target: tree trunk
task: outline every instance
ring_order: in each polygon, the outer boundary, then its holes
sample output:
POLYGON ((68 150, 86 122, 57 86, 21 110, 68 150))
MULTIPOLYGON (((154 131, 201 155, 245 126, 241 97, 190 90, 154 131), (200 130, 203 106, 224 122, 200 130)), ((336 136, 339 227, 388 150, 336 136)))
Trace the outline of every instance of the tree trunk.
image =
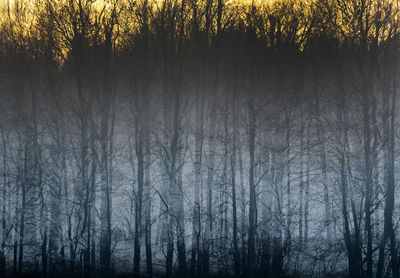
POLYGON ((233 235, 232 236, 233 244, 234 272, 236 277, 240 277, 240 255, 239 251, 237 233, 238 235, 237 214, 237 207, 236 184, 236 156, 237 134, 237 119, 236 112, 237 114, 236 107, 236 96, 235 94, 232 101, 233 127, 232 141, 231 160, 231 175, 232 197, 232 218, 233 224, 232 231, 233 235))
POLYGON ((367 277, 372 277, 373 260, 372 253, 372 232, 371 221, 372 191, 372 172, 371 149, 371 139, 370 116, 370 97, 366 88, 366 90, 363 95, 363 106, 364 128, 364 155, 365 187, 365 231, 367 235, 367 250, 366 255, 367 269, 366 273, 367 277))
POLYGON ((193 220, 192 249, 191 270, 192 275, 201 275, 201 265, 199 265, 200 260, 201 256, 200 252, 201 240, 201 230, 200 197, 201 173, 202 156, 203 142, 203 111, 202 98, 198 92, 196 96, 195 111, 195 150, 194 173, 194 197, 193 220), (197 266, 197 272, 195 271, 197 266))
POLYGON ((212 205, 213 199, 213 195, 215 163, 216 141, 215 137, 216 129, 216 109, 215 105, 212 101, 210 105, 210 113, 211 117, 209 129, 208 140, 208 169, 207 174, 206 213, 205 230, 204 234, 203 259, 203 268, 204 276, 208 277, 210 266, 209 262, 210 258, 210 246, 212 245, 213 223, 213 209, 212 205))
POLYGON ((142 127, 137 130, 138 137, 136 141, 137 168, 137 177, 138 183, 137 181, 138 186, 136 195, 135 208, 135 222, 134 243, 134 274, 138 276, 140 275, 140 263, 141 249, 140 244, 142 225, 143 188, 144 178, 144 161, 143 142, 142 127))
POLYGON ((150 172, 151 162, 150 143, 151 145, 150 138, 150 134, 147 133, 145 145, 146 152, 145 157, 145 187, 144 191, 145 205, 145 238, 146 260, 146 265, 147 275, 151 278, 153 274, 152 255, 152 243, 151 234, 152 229, 151 216, 151 197, 150 193, 151 187, 151 179, 150 172))
MULTIPOLYGON (((389 102, 389 95, 384 103, 386 111, 386 121, 383 122, 388 123, 384 131, 385 146, 386 146, 388 155, 387 159, 387 167, 385 167, 387 179, 386 196, 384 212, 384 229, 380 245, 378 262, 376 274, 376 278, 381 278, 384 266, 385 247, 388 239, 390 240, 389 250, 390 249, 392 272, 393 277, 399 277, 397 249, 393 224, 393 215, 395 200, 395 138, 396 94, 396 86, 393 85, 391 97, 389 102)), ((395 84, 396 77, 394 77, 393 82, 395 84)))
POLYGON ((250 194, 249 213, 248 245, 247 270, 249 277, 254 277, 255 257, 255 235, 256 213, 256 191, 254 179, 255 163, 255 139, 256 135, 255 131, 256 127, 256 118, 254 106, 254 100, 252 96, 250 96, 248 109, 249 117, 249 155, 250 159, 249 170, 249 190, 250 194))

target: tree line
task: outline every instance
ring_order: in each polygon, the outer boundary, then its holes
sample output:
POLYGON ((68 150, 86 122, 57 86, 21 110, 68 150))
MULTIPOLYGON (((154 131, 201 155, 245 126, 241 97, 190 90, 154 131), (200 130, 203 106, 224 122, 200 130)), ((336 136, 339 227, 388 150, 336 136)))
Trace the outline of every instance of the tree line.
POLYGON ((399 3, 393 0, 290 0, 238 2, 225 0, 12 0, 1 6, 0 19, 0 195, 1 229, 0 272, 11 277, 28 273, 44 277, 110 277, 127 273, 136 277, 400 277, 399 205, 396 190, 399 155, 396 106, 399 77, 398 69, 400 44, 399 3))

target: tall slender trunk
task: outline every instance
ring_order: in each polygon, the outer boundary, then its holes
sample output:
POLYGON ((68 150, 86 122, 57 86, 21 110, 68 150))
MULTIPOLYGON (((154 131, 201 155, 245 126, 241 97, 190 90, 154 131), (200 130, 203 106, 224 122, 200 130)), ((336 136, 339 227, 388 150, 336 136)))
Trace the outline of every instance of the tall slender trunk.
POLYGON ((246 250, 247 252, 246 245, 246 211, 247 201, 245 197, 245 193, 244 172, 243 162, 242 155, 242 151, 240 147, 238 151, 239 159, 238 157, 239 161, 238 160, 239 165, 240 185, 240 212, 241 234, 242 235, 241 242, 241 271, 243 277, 247 274, 247 257, 246 250))
POLYGON ((256 125, 256 118, 254 104, 254 100, 253 96, 250 96, 248 107, 249 119, 249 155, 250 159, 249 170, 249 189, 250 193, 249 214, 248 245, 247 270, 249 277, 254 277, 255 257, 255 236, 256 214, 256 191, 254 178, 255 166, 255 143, 256 131, 255 133, 256 125))
POLYGON ((199 41, 199 26, 197 10, 197 1, 195 0, 192 6, 192 15, 193 21, 192 28, 194 44, 193 48, 194 54, 194 60, 195 70, 194 74, 195 112, 195 150, 194 173, 194 189, 195 191, 193 213, 192 253, 191 262, 191 274, 199 276, 202 274, 202 260, 201 247, 202 243, 201 226, 201 213, 200 190, 202 182, 201 169, 202 161, 203 139, 203 97, 199 90, 200 86, 200 74, 199 70, 200 62, 199 57, 199 48, 197 44, 199 41))
POLYGON ((211 101, 210 122, 208 137, 208 169, 207 174, 206 213, 206 220, 204 236, 203 257, 203 266, 204 276, 208 277, 210 265, 209 263, 210 257, 210 246, 212 245, 213 231, 213 209, 212 205, 213 199, 213 195, 215 163, 216 139, 215 140, 216 127, 216 123, 215 119, 216 115, 216 109, 215 104, 211 101))
POLYGON ((146 151, 145 158, 145 187, 144 191, 145 205, 145 238, 146 260, 146 265, 147 275, 151 278, 153 274, 152 253, 152 238, 151 207, 151 197, 150 193, 151 187, 151 177, 150 175, 151 171, 150 167, 151 167, 150 138, 150 134, 148 133, 146 134, 145 151, 146 151))
MULTIPOLYGON (((88 257, 87 259, 90 265, 88 271, 89 269, 89 276, 96 273, 96 219, 95 217, 96 213, 96 209, 95 205, 96 201, 96 179, 97 163, 96 158, 97 160, 97 154, 94 142, 92 142, 92 156, 91 182, 90 180, 91 188, 90 190, 91 192, 88 222, 88 230, 91 230, 91 233, 88 232, 88 257)), ((94 135, 91 136, 94 138, 94 135)))
MULTIPOLYGON (((384 136, 387 156, 387 160, 385 169, 386 183, 386 196, 384 212, 384 222, 383 233, 380 245, 378 262, 377 266, 376 277, 381 278, 384 266, 385 247, 388 239, 390 240, 389 246, 391 258, 392 273, 393 277, 399 277, 398 259, 396 242, 393 224, 393 215, 395 199, 395 134, 396 100, 396 88, 395 83, 396 77, 393 77, 393 85, 391 89, 391 95, 384 96, 384 122, 387 123, 384 129, 384 136)), ((397 73, 395 69, 393 73, 397 73)))
MULTIPOLYGON (((2 214, 1 224, 2 232, 1 251, 5 260, 5 246, 7 242, 7 226, 8 222, 7 215, 7 197, 8 189, 7 172, 8 174, 7 165, 7 138, 8 136, 6 135, 4 130, 2 128, 1 132, 2 146, 2 155, 3 153, 2 160, 2 182, 3 186, 1 194, 2 196, 2 200, 1 204, 2 206, 1 210, 2 210, 1 214, 2 214)), ((1 264, 2 262, 2 267, 0 267, 0 272, 4 271, 6 266, 4 260, 4 266, 2 261, 1 264)))
MULTIPOLYGON (((223 121, 224 132, 223 133, 223 150, 224 152, 222 161, 223 165, 220 185, 218 188, 218 194, 219 198, 218 207, 219 225, 217 230, 218 236, 218 251, 216 252, 222 253, 226 252, 227 240, 227 231, 226 227, 227 217, 227 209, 226 211, 227 203, 227 186, 229 182, 228 177, 229 144, 228 140, 229 134, 228 128, 227 101, 227 95, 225 95, 225 99, 223 121)), ((227 266, 228 264, 227 257, 220 258, 222 265, 227 266)), ((222 271, 226 272, 228 271, 225 267, 222 271)))
POLYGON ((142 228, 142 216, 143 198, 144 176, 144 155, 143 146, 144 142, 143 141, 142 128, 140 128, 137 131, 136 151, 137 161, 137 185, 138 185, 137 189, 135 205, 135 220, 134 243, 134 274, 139 276, 140 272, 140 264, 141 248, 140 243, 142 228))
MULTIPOLYGON (((13 253, 13 271, 14 275, 17 275, 18 267, 18 247, 19 231, 19 227, 20 207, 20 195, 21 187, 22 187, 20 179, 21 171, 19 165, 17 171, 16 188, 15 201, 15 205, 14 226, 14 232, 13 253)), ((19 144, 20 146, 20 141, 19 144)))
POLYGON ((185 233, 184 207, 184 195, 182 186, 183 186, 182 178, 183 156, 182 149, 180 146, 177 153, 177 160, 179 167, 177 172, 176 183, 177 195, 176 206, 177 204, 176 217, 177 247, 177 256, 179 273, 182 277, 186 275, 186 256, 185 233))
POLYGON ((330 201, 328 183, 328 181, 326 155, 325 128, 324 130, 323 119, 321 113, 321 106, 319 97, 317 94, 316 101, 317 127, 317 137, 320 144, 321 165, 322 181, 323 188, 324 208, 325 209, 324 214, 324 226, 325 230, 324 230, 326 238, 327 238, 328 242, 331 242, 331 234, 332 234, 330 222, 331 220, 331 214, 330 201))
POLYGON ((299 195, 299 226, 299 241, 300 251, 303 247, 303 239, 304 233, 303 229, 304 201, 304 148, 304 131, 303 116, 301 116, 300 140, 300 181, 299 188, 300 186, 299 195))
POLYGON ((201 275, 201 267, 198 262, 196 264, 196 258, 199 262, 201 257, 200 251, 201 239, 201 225, 200 202, 200 196, 201 174, 202 155, 203 143, 203 112, 202 99, 199 93, 196 97, 195 110, 195 150, 194 173, 194 196, 193 219, 192 258, 191 265, 191 271, 192 275, 196 274, 201 275), (197 268, 197 274, 196 271, 196 266, 197 268))
POLYGON ((112 68, 113 46, 113 34, 114 20, 110 20, 105 27, 110 31, 105 32, 105 38, 103 48, 103 60, 102 69, 100 72, 103 79, 103 86, 101 94, 100 109, 100 158, 101 183, 102 189, 100 209, 100 267, 105 277, 110 273, 111 267, 111 246, 112 232, 111 228, 112 210, 112 189, 113 169, 114 135, 116 108, 116 95, 113 86, 113 72, 112 68))
POLYGON ((394 206, 395 186, 395 139, 396 127, 395 123, 396 115, 396 92, 397 88, 396 83, 397 63, 395 66, 393 81, 393 87, 391 103, 391 110, 390 133, 390 155, 388 179, 388 188, 387 197, 389 202, 388 209, 385 216, 385 221, 388 227, 390 242, 390 248, 392 271, 393 277, 396 278, 400 277, 399 269, 398 264, 398 249, 396 245, 396 240, 393 225, 393 221, 392 216, 394 206))
POLYGON ((236 277, 240 277, 240 255, 239 251, 237 233, 238 235, 237 214, 237 207, 236 184, 236 156, 237 134, 237 117, 236 112, 237 114, 236 107, 236 92, 235 92, 232 100, 233 130, 232 139, 231 162, 231 175, 232 197, 232 218, 233 224, 232 231, 233 235, 232 236, 233 244, 234 272, 236 277))
POLYGON ((285 248, 288 255, 288 259, 290 262, 291 248, 291 230, 292 216, 291 195, 292 197, 291 188, 291 184, 292 180, 291 173, 291 134, 290 111, 288 111, 288 106, 289 105, 285 104, 285 113, 286 135, 286 180, 287 214, 286 220, 285 243, 285 248))
POLYGON ((372 203, 372 172, 371 149, 371 139, 370 116, 370 98, 367 87, 363 95, 363 107, 364 129, 364 155, 365 187, 365 231, 367 235, 367 251, 366 253, 367 269, 366 273, 367 277, 372 277, 373 260, 372 247, 372 236, 371 217, 372 213, 371 209, 372 203))
MULTIPOLYGON (((22 181, 21 188, 21 210, 20 214, 19 233, 19 248, 18 269, 18 273, 22 273, 24 250, 24 241, 25 223, 26 193, 26 181, 22 181)), ((26 165, 26 161, 25 160, 25 162, 24 171, 24 177, 26 174, 26 170, 27 172, 26 165)), ((26 155, 25 154, 25 159, 26 160, 26 155)))
POLYGON ((309 228, 309 213, 310 193, 310 166, 311 158, 310 147, 311 149, 310 142, 310 125, 307 130, 307 141, 306 145, 307 149, 306 153, 306 167, 305 194, 304 215, 304 242, 306 246, 308 244, 309 228))
POLYGON ((110 181, 111 179, 111 172, 110 174, 111 165, 109 165, 109 159, 111 155, 108 149, 109 144, 108 138, 109 134, 108 123, 104 122, 109 120, 103 120, 102 132, 101 155, 101 183, 102 189, 101 193, 100 216, 100 227, 101 225, 100 234, 100 267, 104 276, 107 276, 110 270, 111 250, 111 192, 112 190, 110 181))
MULTIPOLYGON (((275 151, 272 153, 271 174, 271 179, 273 183, 273 190, 275 194, 273 206, 273 228, 273 234, 271 266, 271 275, 274 277, 280 277, 283 273, 282 227, 282 224, 279 220, 283 218, 281 213, 282 209, 283 194, 284 166, 284 153, 281 151, 275 151)), ((280 132, 279 121, 275 124, 273 138, 273 145, 275 149, 282 148, 282 144, 280 141, 283 134, 284 133, 280 132)))

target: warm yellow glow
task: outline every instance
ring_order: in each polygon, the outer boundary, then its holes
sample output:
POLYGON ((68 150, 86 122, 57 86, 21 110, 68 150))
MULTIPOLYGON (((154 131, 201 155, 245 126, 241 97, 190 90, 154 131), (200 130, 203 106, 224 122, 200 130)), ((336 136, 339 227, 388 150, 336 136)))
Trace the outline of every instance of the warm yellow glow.
MULTIPOLYGON (((350 38, 365 39, 369 44, 378 34, 378 41, 384 40, 389 34, 391 24, 398 21, 397 14, 384 6, 390 3, 394 5, 393 11, 398 11, 397 2, 393 0, 371 0, 371 4, 361 17, 362 21, 354 20, 359 9, 355 1, 349 4, 346 0, 322 1, 312 0, 223 0, 224 6, 222 22, 226 22, 231 17, 242 20, 245 25, 249 26, 248 13, 253 12, 252 7, 256 7, 255 11, 258 22, 254 25, 258 36, 265 38, 272 45, 286 36, 295 36, 295 42, 301 50, 304 45, 306 37, 310 31, 313 17, 321 16, 335 23, 329 29, 340 41, 350 38), (369 23, 376 20, 376 10, 381 10, 380 18, 391 18, 391 21, 382 21, 386 26, 380 26, 379 35, 375 25, 369 23), (322 9, 327 9, 333 18, 329 18, 322 9), (279 34, 278 38, 270 35, 272 33, 279 34), (294 21, 296 25, 295 30, 291 29, 294 21), (392 13, 389 17, 385 16, 388 11, 392 13), (337 5, 328 8, 323 5, 337 5)), ((70 40, 76 31, 72 26, 73 19, 67 11, 71 0, 0 0, 0 25, 16 43, 21 44, 38 35, 35 31, 39 29, 41 23, 38 17, 46 18, 49 12, 43 8, 48 4, 52 4, 54 11, 57 15, 51 24, 59 31, 55 38, 61 56, 66 56, 71 47, 70 40)), ((97 0, 93 1, 81 0, 84 3, 90 3, 86 6, 90 19, 90 27, 97 26, 96 31, 90 30, 84 35, 90 37, 94 31, 101 35, 105 33, 105 22, 109 20, 114 8, 118 6, 117 10, 123 10, 115 28, 119 30, 119 36, 136 33, 141 23, 137 13, 142 0, 97 0), (128 2, 136 4, 129 8, 128 2)), ((190 22, 192 18, 190 10, 193 2, 189 0, 184 0, 186 4, 184 34, 190 36, 190 22)), ((148 0, 154 12, 160 12, 161 7, 160 3, 166 1, 178 4, 179 9, 182 0, 148 0)), ((216 33, 216 11, 217 0, 212 1, 214 18, 209 29, 216 33)), ((198 9, 204 9, 206 0, 198 0, 198 9)), ((80 0, 73 0, 75 12, 78 18, 77 7, 80 0)), ((199 23, 201 29, 205 27, 204 20, 199 23)), ((116 44, 124 40, 115 38, 116 44)))

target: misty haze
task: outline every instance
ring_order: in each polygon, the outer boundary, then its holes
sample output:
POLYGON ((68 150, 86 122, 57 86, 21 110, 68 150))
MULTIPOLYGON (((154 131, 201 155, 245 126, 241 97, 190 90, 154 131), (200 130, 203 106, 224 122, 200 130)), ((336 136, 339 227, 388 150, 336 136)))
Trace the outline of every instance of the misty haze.
POLYGON ((400 277, 400 141, 398 108, 400 83, 400 3, 396 0, 278 0, 274 1, 188 0, 3 0, 0 4, 0 277, 94 277, 240 278, 329 277, 400 277))

